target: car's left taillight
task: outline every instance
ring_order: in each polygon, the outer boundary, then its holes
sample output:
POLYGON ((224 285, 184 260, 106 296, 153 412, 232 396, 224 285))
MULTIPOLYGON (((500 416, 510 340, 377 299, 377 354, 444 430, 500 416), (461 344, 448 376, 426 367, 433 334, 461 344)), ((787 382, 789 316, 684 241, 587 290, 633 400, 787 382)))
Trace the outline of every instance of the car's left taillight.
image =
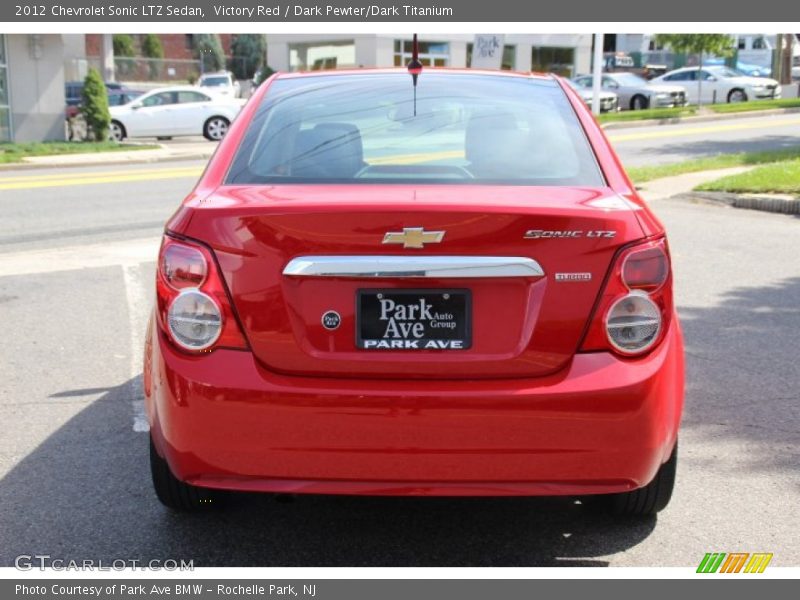
POLYGON ((622 250, 617 256, 611 269, 580 349, 584 352, 610 350, 620 355, 630 357, 643 355, 655 348, 664 337, 672 319, 673 305, 670 260, 666 239, 662 237, 633 245, 622 250))
POLYGON ((229 295, 211 250, 200 244, 165 236, 162 241, 156 278, 157 308, 159 327, 176 347, 183 351, 191 353, 207 353, 219 348, 247 349, 247 343, 234 313, 229 295))

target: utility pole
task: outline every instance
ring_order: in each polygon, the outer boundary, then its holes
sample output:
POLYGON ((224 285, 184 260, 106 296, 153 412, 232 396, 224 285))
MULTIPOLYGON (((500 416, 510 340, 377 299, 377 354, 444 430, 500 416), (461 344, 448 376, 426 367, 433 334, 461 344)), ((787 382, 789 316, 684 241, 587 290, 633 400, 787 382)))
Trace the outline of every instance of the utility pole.
POLYGON ((594 115, 600 115, 600 97, 602 85, 603 47, 604 34, 600 33, 594 36, 593 74, 592 99, 592 111, 594 115))
POLYGON ((772 78, 780 82, 783 78, 782 60, 783 44, 783 34, 777 33, 775 39, 775 49, 773 50, 771 67, 772 71, 772 78))

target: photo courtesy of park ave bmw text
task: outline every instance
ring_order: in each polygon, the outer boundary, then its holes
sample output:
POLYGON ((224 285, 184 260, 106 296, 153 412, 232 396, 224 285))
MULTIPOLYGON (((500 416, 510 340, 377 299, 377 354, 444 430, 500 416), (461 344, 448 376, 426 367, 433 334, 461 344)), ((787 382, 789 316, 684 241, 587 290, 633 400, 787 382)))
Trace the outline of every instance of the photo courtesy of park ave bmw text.
POLYGON ((776 0, 753 3, 676 0, 668 4, 439 1, 295 2, 17 0, 0 6, 0 315, 5 325, 0 354, 0 598, 156 597, 370 599, 518 597, 546 592, 582 597, 607 587, 658 586, 657 597, 700 586, 784 586, 800 576, 800 156, 800 9, 776 0))

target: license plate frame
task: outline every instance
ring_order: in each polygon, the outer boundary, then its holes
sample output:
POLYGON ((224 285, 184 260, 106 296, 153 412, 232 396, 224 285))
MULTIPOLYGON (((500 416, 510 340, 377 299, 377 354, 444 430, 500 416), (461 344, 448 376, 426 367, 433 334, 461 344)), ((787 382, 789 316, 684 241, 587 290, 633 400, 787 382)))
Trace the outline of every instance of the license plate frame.
POLYGON ((459 351, 471 349, 472 344, 472 291, 464 288, 445 289, 441 288, 416 288, 412 289, 382 288, 357 289, 356 298, 355 330, 356 346, 359 350, 402 350, 414 352, 425 351, 459 351), (421 338, 416 335, 420 330, 416 323, 422 323, 424 334, 421 338), (402 337, 385 337, 386 333, 398 334, 402 337), (392 301, 395 305, 384 304, 382 300, 392 301), (398 300, 402 300, 403 310, 399 309, 398 300), (429 315, 442 318, 427 319, 429 315), (379 334, 382 327, 385 335, 379 334), (381 320, 381 316, 386 316, 387 320, 381 320), (394 325, 389 324, 393 318, 394 325), (384 306, 387 310, 384 315, 384 306))

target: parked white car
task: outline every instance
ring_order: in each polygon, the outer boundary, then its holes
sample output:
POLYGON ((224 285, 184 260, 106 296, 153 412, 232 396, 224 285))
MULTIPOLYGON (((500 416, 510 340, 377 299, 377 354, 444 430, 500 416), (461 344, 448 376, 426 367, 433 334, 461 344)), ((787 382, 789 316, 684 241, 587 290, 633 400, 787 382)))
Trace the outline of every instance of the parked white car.
POLYGON ((193 86, 177 86, 155 89, 124 105, 110 107, 111 121, 110 133, 112 138, 119 141, 126 138, 141 137, 166 137, 202 135, 213 141, 220 141, 227 132, 230 124, 238 113, 244 101, 230 97, 213 95, 193 86))
POLYGON ((687 98, 690 103, 698 103, 698 77, 702 78, 701 86, 703 103, 743 102, 749 100, 780 98, 782 89, 779 83, 773 79, 762 77, 749 77, 725 66, 705 66, 701 69, 694 67, 688 67, 671 71, 653 79, 651 83, 661 83, 682 85, 686 91, 687 98))
POLYGON ((199 87, 204 88, 211 93, 229 96, 237 99, 240 95, 240 83, 236 80, 231 72, 225 71, 202 74, 197 83, 199 87))

